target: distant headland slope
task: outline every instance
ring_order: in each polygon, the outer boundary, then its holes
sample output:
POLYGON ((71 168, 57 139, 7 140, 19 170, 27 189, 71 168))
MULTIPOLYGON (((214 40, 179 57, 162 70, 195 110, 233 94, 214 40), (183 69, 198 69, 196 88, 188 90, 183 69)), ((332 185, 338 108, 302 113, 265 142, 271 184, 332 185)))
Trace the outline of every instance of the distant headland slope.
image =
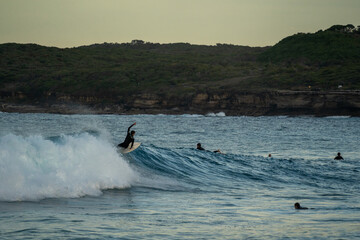
POLYGON ((72 104, 82 104, 96 112, 124 113, 163 112, 167 113, 222 111, 234 114, 260 115, 265 114, 335 114, 359 115, 360 65, 360 26, 346 25, 335 25, 326 30, 321 30, 315 33, 299 33, 288 37, 271 47, 253 47, 219 44, 215 46, 193 45, 186 43, 160 44, 134 40, 130 43, 107 43, 63 49, 54 47, 46 47, 33 44, 20 44, 12 43, 0 44, 0 111, 26 111, 71 112, 65 105, 72 104))

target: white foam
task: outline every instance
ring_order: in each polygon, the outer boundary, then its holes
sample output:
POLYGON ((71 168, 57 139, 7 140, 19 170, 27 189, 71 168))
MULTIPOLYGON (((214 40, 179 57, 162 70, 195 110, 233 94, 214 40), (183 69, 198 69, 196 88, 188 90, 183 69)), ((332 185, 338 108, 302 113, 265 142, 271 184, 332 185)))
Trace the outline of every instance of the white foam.
POLYGON ((194 117, 195 118, 199 117, 203 117, 203 115, 197 114, 183 114, 179 116, 185 117, 189 117, 190 118, 194 117))
POLYGON ((351 116, 328 116, 324 118, 333 119, 344 119, 351 118, 351 116))
POLYGON ((44 198, 75 197, 80 197, 86 195, 100 195, 102 189, 121 188, 131 187, 132 182, 136 181, 136 174, 118 153, 113 145, 104 139, 93 136, 87 133, 83 133, 75 136, 64 135, 57 141, 48 140, 40 136, 32 136, 26 137, 10 134, 0 137, 0 201, 38 200, 44 198))
POLYGON ((206 116, 211 117, 224 117, 227 115, 223 112, 218 112, 220 113, 210 113, 206 114, 206 116))

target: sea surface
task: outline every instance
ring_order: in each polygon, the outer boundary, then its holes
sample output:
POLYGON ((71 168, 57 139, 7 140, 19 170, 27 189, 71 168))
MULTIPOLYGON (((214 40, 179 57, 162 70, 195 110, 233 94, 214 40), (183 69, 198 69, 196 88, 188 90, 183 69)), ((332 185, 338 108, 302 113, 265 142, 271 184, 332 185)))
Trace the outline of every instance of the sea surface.
POLYGON ((70 115, 0 113, 0 239, 360 239, 360 118, 344 117, 231 117, 221 113, 201 115, 70 115), (125 138, 128 127, 135 122, 135 140, 142 143, 137 150, 125 155, 120 154, 115 146, 125 138), (309 210, 294 210, 295 201, 309 210), (208 152, 194 149, 199 141, 208 152), (338 151, 342 153, 343 161, 333 160, 338 151), (224 154, 214 153, 219 148, 224 154))

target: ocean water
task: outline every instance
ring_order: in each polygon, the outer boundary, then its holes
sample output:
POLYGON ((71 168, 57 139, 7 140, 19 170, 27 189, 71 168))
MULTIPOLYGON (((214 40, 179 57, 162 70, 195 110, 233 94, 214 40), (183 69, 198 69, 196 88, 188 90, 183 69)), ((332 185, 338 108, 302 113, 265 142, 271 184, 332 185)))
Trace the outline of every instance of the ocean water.
POLYGON ((360 239, 360 118, 340 117, 232 117, 221 114, 168 116, 170 115, 68 115, 0 113, 0 239, 360 239), (130 154, 120 155, 115 146, 124 139, 127 129, 134 121, 138 124, 132 128, 136 131, 136 141, 142 142, 141 146, 130 154), (295 210, 293 206, 296 201, 310 210, 295 210), (338 151, 342 153, 344 161, 332 160, 338 151), (199 151, 194 148, 199 141, 207 151, 199 151), (213 153, 218 148, 225 154, 213 153))

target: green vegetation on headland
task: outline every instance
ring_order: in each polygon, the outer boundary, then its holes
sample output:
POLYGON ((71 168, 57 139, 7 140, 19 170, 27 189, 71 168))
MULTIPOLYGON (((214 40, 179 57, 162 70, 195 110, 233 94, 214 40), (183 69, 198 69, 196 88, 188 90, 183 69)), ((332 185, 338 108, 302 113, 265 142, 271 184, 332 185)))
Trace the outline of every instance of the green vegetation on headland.
POLYGON ((264 79, 266 79, 270 87, 285 89, 301 89, 301 87, 308 86, 324 90, 331 90, 336 88, 340 85, 349 90, 360 89, 360 27, 355 28, 354 26, 349 24, 344 26, 340 25, 335 25, 324 31, 321 30, 314 34, 308 33, 307 34, 301 33, 288 37, 282 40, 277 44, 261 54, 258 59, 267 64, 265 69, 264 79))
POLYGON ((40 46, 35 44, 23 44, 9 43, 0 45, 0 94, 4 96, 21 92, 25 101, 48 99, 52 96, 97 97, 107 102, 115 102, 137 94, 154 94, 168 98, 190 96, 196 93, 231 93, 251 91, 255 92, 281 90, 321 90, 326 91, 337 90, 340 84, 343 90, 360 90, 360 28, 352 25, 336 25, 326 30, 313 33, 299 33, 284 39, 272 47, 251 47, 221 44, 214 46, 193 45, 186 43, 163 44, 149 43, 139 40, 121 44, 105 43, 64 49, 40 46))

